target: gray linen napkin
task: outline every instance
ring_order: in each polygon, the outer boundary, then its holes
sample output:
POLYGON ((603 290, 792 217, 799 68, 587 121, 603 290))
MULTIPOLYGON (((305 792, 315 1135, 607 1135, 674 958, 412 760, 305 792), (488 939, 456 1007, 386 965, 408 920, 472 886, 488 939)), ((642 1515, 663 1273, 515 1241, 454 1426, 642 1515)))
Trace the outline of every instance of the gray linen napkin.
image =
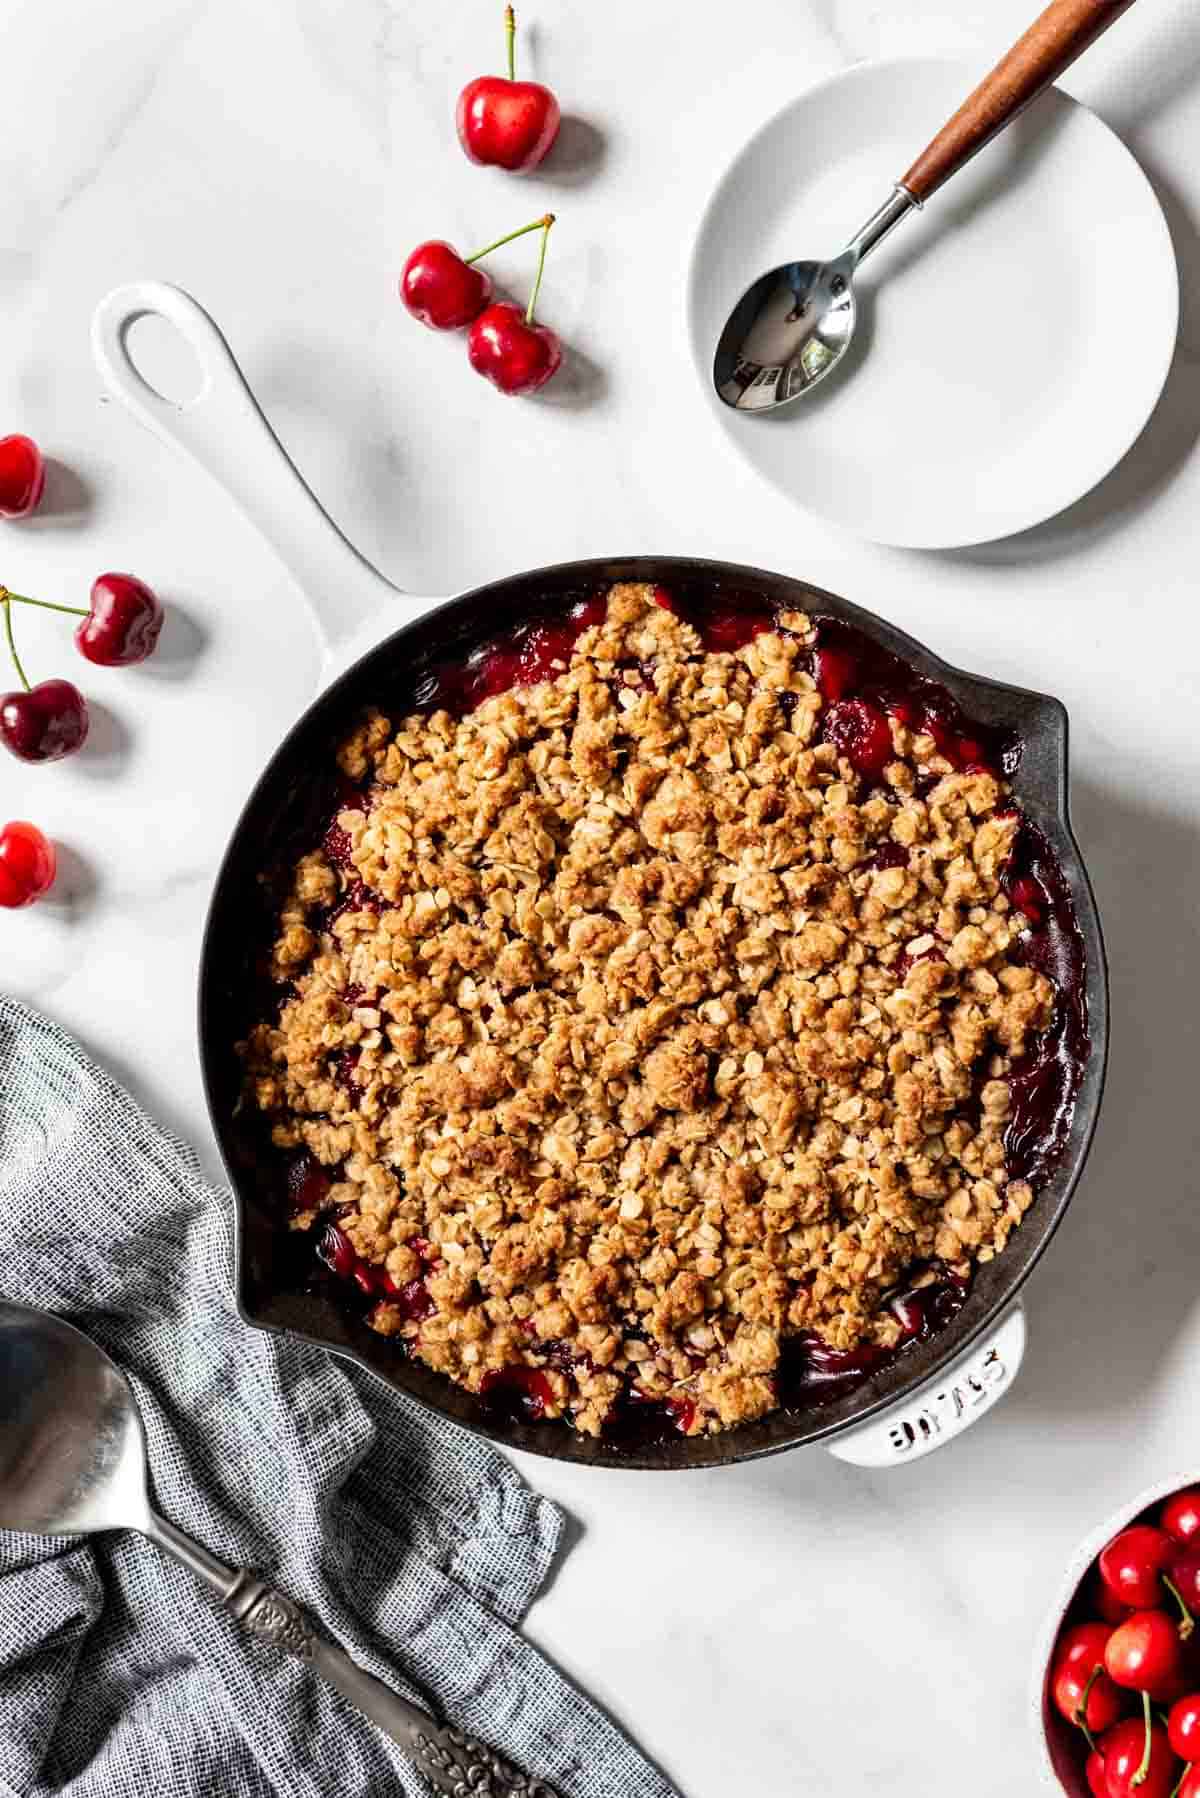
MULTIPOLYGON (((203 1180, 193 1151, 156 1125, 61 1029, 18 1002, 0 1001, 0 1295, 68 1316, 116 1357, 132 1379, 146 1428, 157 1507, 225 1560, 261 1570, 304 1606, 371 1672, 414 1697, 422 1687, 442 1712, 572 1798, 672 1798, 671 1788, 612 1724, 516 1631, 560 1545, 562 1517, 491 1448, 320 1351, 244 1326, 231 1306, 231 1202, 203 1180)), ((0 1532, 0 1791, 24 1798, 169 1798, 416 1794, 426 1789, 391 1743, 300 1663, 247 1636, 190 1575, 134 1533, 67 1540, 0 1532)))

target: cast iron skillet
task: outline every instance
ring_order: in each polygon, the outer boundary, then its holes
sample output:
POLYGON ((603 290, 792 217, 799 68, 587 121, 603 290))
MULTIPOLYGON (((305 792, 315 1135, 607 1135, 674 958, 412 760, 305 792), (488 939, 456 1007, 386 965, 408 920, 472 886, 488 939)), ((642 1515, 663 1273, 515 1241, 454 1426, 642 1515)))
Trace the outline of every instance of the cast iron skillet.
MULTIPOLYGON (((237 1304, 246 1321, 333 1349, 372 1370, 420 1402, 495 1441, 548 1457, 595 1466, 681 1470, 733 1463, 830 1437, 903 1400, 942 1372, 999 1319, 1050 1242, 1080 1178, 1094 1132, 1104 1083, 1108 1032, 1107 968, 1094 897, 1067 816, 1067 713, 1055 698, 981 679, 950 667, 903 632, 838 596, 783 575, 713 561, 641 556, 567 563, 503 578, 425 611, 368 650, 319 695, 276 751, 243 810, 218 874, 202 948, 199 988, 200 1052, 212 1121, 231 1179, 237 1214, 237 1304), (689 593, 754 592, 773 605, 844 619, 947 688, 970 719, 1015 730, 1025 747, 1013 785, 1017 800, 1050 840, 1072 894, 1084 944, 1091 1053, 1082 1077, 1065 1152, 1003 1254, 979 1269, 963 1310, 934 1340, 913 1347, 847 1395, 809 1411, 782 1411, 714 1437, 685 1437, 621 1452, 558 1424, 522 1425, 484 1414, 476 1398, 418 1362, 409 1360, 311 1280, 312 1250, 281 1224, 279 1163, 264 1159, 261 1121, 239 1104, 241 1066, 234 1049, 254 1020, 260 993, 255 964, 271 934, 271 912, 297 852, 312 845, 334 806, 334 751, 365 705, 375 704, 394 717, 414 707, 421 678, 533 615, 552 613, 614 581, 654 582, 689 593)), ((160 435, 181 443, 228 487, 306 578, 310 597, 320 607, 314 574, 346 588, 366 584, 375 604, 396 593, 350 549, 313 502, 262 419, 219 332, 193 300, 159 284, 141 284, 110 295, 97 314, 93 341, 106 384, 160 435), (140 381, 123 347, 128 320, 150 311, 172 318, 199 356, 208 381, 195 407, 169 408, 140 381)), ((379 618, 358 640, 387 628, 379 618)))
POLYGON ((209 1108, 240 1205, 238 1298, 248 1321, 290 1331, 350 1354, 419 1399, 473 1429, 527 1450, 583 1463, 671 1468, 705 1466, 749 1458, 822 1437, 896 1399, 933 1375, 999 1316, 1051 1239, 1082 1170, 1099 1104, 1107 1022, 1103 947, 1093 899, 1065 814, 1066 715, 1056 700, 959 674, 894 628, 834 595, 765 571, 682 558, 637 557, 570 563, 509 577, 451 601, 395 633, 341 676, 302 717, 268 765, 236 827, 217 881, 201 956, 200 1037, 209 1108), (1003 1255, 980 1269, 966 1306, 951 1327, 840 1401, 806 1414, 781 1413, 716 1437, 685 1438, 618 1454, 560 1425, 522 1426, 484 1417, 476 1400, 443 1377, 398 1356, 395 1348, 321 1291, 305 1289, 312 1248, 298 1261, 280 1228, 280 1172, 261 1164, 257 1142, 261 1123, 238 1108, 240 1065, 232 1048, 254 1020, 255 958, 272 933, 269 914, 300 848, 312 845, 335 803, 332 772, 336 747, 363 706, 374 703, 394 717, 412 708, 421 677, 442 662, 458 660, 505 628, 587 596, 614 580, 656 582, 688 592, 752 591, 782 606, 846 619, 948 687, 970 718, 1015 727, 1025 745, 1014 788, 1021 803, 1050 837, 1072 890, 1087 952, 1087 991, 1093 1048, 1081 1085, 1067 1153, 1003 1255))

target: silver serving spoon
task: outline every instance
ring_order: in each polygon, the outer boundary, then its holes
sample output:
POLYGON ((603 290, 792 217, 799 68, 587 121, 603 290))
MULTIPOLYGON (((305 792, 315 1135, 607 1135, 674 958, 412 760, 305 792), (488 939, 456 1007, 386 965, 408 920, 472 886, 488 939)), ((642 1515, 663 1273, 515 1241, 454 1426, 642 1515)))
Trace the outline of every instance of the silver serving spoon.
POLYGON ((1054 0, 927 146, 884 203, 833 261, 789 261, 758 278, 739 299, 724 327, 714 356, 713 379, 719 397, 733 409, 751 412, 770 411, 812 391, 844 358, 857 322, 852 280, 860 263, 903 218, 923 203, 1066 69, 1134 2, 1130 0, 1054 0))
POLYGON ((339 1646, 317 1634, 301 1609, 251 1571, 225 1565, 155 1511, 149 1499, 144 1431, 131 1387, 117 1365, 83 1333, 50 1314, 0 1301, 0 1528, 71 1536, 115 1529, 136 1529, 199 1576, 247 1629, 309 1663, 355 1707, 387 1733, 434 1788, 452 1798, 556 1798, 550 1786, 519 1773, 494 1752, 401 1697, 357 1665, 339 1646))

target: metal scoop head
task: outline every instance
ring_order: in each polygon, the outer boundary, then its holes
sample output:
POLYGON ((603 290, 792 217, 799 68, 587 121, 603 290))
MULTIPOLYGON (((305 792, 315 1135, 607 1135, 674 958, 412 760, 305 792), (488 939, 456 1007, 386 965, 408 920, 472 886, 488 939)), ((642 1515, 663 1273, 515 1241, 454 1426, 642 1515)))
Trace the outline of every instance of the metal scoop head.
POLYGON ((133 1393, 124 1375, 100 1348, 75 1328, 50 1314, 0 1301, 0 1528, 52 1534, 71 1534, 126 1527, 146 1530, 149 1516, 144 1436, 133 1393))

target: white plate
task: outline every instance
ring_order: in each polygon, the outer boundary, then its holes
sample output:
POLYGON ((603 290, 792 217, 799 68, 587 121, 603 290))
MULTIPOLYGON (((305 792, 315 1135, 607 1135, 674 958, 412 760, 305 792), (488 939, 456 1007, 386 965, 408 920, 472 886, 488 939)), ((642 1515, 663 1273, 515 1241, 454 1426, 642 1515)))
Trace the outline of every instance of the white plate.
POLYGON ((873 540, 911 547, 944 548, 991 540, 1029 528, 1067 506, 1095 485, 1129 449, 1154 409, 1171 361, 1178 323, 1178 279, 1169 233, 1154 193, 1132 155, 1096 116, 1057 90, 1048 92, 871 256, 857 280, 858 332, 845 364, 813 395, 766 417, 731 412, 712 392, 712 353, 729 309, 755 275, 789 259, 835 255, 984 73, 975 61, 907 59, 855 66, 803 94, 763 127, 741 151, 709 202, 693 249, 688 300, 693 356, 720 426, 757 470, 810 511, 873 540))

